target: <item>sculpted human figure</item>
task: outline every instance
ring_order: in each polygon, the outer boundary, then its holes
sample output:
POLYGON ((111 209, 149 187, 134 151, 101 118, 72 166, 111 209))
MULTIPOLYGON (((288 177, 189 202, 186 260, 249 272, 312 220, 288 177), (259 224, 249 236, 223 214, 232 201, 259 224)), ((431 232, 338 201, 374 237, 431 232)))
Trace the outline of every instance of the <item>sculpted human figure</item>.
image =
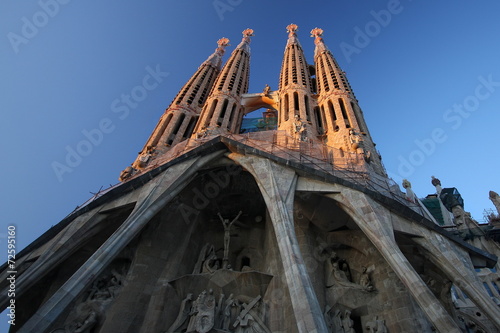
POLYGON ((407 189, 406 190, 406 199, 412 202, 416 202, 416 196, 412 189, 412 185, 411 184, 407 179, 403 179, 402 184, 403 188, 407 189))
POLYGON ((334 314, 332 322, 333 324, 333 332, 335 333, 339 332, 338 333, 344 332, 343 327, 343 325, 341 315, 341 311, 339 310, 335 310, 335 314, 334 314))
POLYGON ((377 333, 387 333, 387 329, 385 325, 385 321, 382 319, 380 319, 376 318, 376 321, 377 333))
POLYGON ((333 319, 330 313, 330 312, 332 308, 328 305, 326 305, 325 310, 323 314, 328 331, 330 333, 334 332, 333 329, 333 319))
POLYGON ((224 250, 223 265, 222 269, 227 268, 228 262, 229 249, 230 239, 230 234, 232 225, 235 223, 242 213, 242 211, 239 211, 238 215, 230 222, 229 223, 229 219, 224 219, 219 212, 218 215, 219 217, 222 222, 224 229, 224 250))
POLYGON ((355 331, 353 327, 353 323, 354 324, 351 318, 350 317, 351 313, 349 310, 345 310, 344 314, 344 318, 342 319, 342 323, 343 329, 345 333, 355 333, 355 331))
POLYGON ((351 281, 352 283, 352 277, 349 266, 346 260, 344 259, 339 262, 340 269, 344 272, 346 277, 347 277, 348 281, 351 281))
POLYGON ((270 86, 267 84, 266 84, 264 89, 263 92, 264 95, 268 95, 270 91, 270 86))
POLYGON ((369 291, 373 291, 374 289, 369 276, 367 272, 367 268, 366 267, 362 267, 362 274, 361 274, 359 283, 365 290, 369 291))
POLYGON ((349 137, 351 145, 352 150, 355 151, 359 148, 362 148, 362 140, 358 133, 353 129, 352 129, 350 130, 349 131, 349 137))
POLYGON ((224 306, 222 310, 222 323, 221 328, 225 330, 228 330, 230 326, 231 322, 231 306, 232 308, 234 302, 233 295, 234 294, 230 294, 230 295, 226 301, 225 300, 224 306))
POLYGON ((96 325, 98 317, 96 312, 92 310, 91 310, 86 318, 81 322, 77 323, 77 328, 73 331, 76 333, 89 333, 94 326, 96 325))
POLYGON ((375 316, 372 321, 368 322, 366 325, 367 330, 368 332, 387 333, 387 328, 385 325, 385 320, 382 319, 377 316, 375 316))
POLYGON ((200 308, 205 301, 206 295, 207 292, 205 290, 200 293, 195 301, 194 301, 190 311, 189 314, 190 317, 188 326, 186 332, 191 332, 195 331, 197 318, 200 308))
POLYGON ((193 299, 193 294, 189 293, 186 297, 181 303, 180 309, 177 317, 173 324, 170 327, 166 332, 167 333, 175 332, 177 330, 182 327, 182 326, 186 321, 188 318, 191 311, 191 307, 193 299))

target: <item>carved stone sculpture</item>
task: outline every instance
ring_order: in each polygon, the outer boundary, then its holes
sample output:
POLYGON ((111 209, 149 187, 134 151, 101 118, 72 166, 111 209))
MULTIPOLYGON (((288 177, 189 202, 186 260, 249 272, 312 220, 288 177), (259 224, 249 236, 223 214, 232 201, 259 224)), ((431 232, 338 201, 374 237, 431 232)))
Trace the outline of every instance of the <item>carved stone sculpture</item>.
POLYGON ((406 179, 404 179, 403 178, 402 185, 406 190, 406 198, 407 200, 412 202, 416 202, 416 196, 413 191, 411 187, 411 183, 406 179))
POLYGON ((337 309, 337 310, 333 311, 333 308, 327 305, 325 309, 324 315, 328 330, 329 333, 344 333, 342 316, 341 311, 337 309), (333 316, 332 312, 334 312, 333 316))
POLYGON ((345 310, 344 314, 344 318, 342 320, 343 331, 346 333, 355 333, 355 331, 353 327, 354 324, 352 319, 350 317, 351 313, 349 310, 345 310))
POLYGON ((218 213, 219 218, 220 218, 224 228, 224 248, 223 267, 221 268, 227 268, 229 259, 228 258, 229 254, 230 234, 232 225, 235 223, 242 213, 240 210, 238 214, 230 223, 228 219, 224 219, 221 215, 222 214, 218 213))
POLYGON ((193 305, 189 314, 190 318, 188 326, 186 332, 190 332, 205 333, 209 332, 214 326, 215 309, 216 303, 215 298, 213 294, 213 290, 209 290, 209 292, 205 291, 202 291, 193 305))
POLYGON ((492 202, 494 205, 496 209, 498 214, 500 215, 500 198, 499 194, 494 191, 489 191, 489 197, 492 202))
POLYGON ((269 94, 270 90, 270 86, 267 84, 266 84, 264 89, 263 92, 263 93, 265 96, 269 94))
POLYGON ((375 316, 372 321, 368 322, 366 326, 368 332, 387 333, 387 329, 385 325, 385 321, 377 316, 375 316))
POLYGON ((180 329, 185 323, 188 318, 191 311, 191 309, 193 298, 193 294, 189 293, 183 301, 182 301, 180 309, 177 317, 173 324, 170 327, 166 332, 168 333, 175 332, 175 331, 180 329))
POLYGON ((135 170, 133 167, 129 166, 123 170, 120 174, 119 179, 121 181, 123 181, 127 179, 132 176, 135 170))
POLYGON ((368 291, 373 291, 374 289, 373 285, 372 284, 368 272, 367 274, 367 269, 366 267, 362 267, 362 273, 360 277, 359 285, 363 288, 368 291))
POLYGON ((348 262, 344 259, 343 259, 339 261, 339 265, 340 269, 344 272, 345 275, 348 280, 348 281, 352 282, 352 277, 350 269, 348 262))
POLYGON ((271 332, 264 323, 259 312, 259 306, 262 306, 262 302, 260 302, 261 296, 254 298, 249 304, 243 304, 242 310, 237 319, 233 325, 236 328, 235 332, 238 333, 271 333, 271 332))

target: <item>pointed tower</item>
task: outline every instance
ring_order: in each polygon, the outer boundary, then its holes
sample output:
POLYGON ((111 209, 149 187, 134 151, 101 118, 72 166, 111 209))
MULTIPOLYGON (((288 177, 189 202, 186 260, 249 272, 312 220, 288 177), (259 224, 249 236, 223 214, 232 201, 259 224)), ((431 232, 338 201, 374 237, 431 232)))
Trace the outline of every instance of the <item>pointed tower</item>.
POLYGON ((166 110, 160 119, 156 127, 132 166, 136 169, 142 168, 155 156, 167 151, 174 145, 182 141, 191 136, 202 107, 204 105, 209 93, 220 70, 225 49, 229 42, 228 38, 222 38, 217 41, 218 46, 214 53, 205 60, 194 74, 178 93, 171 104, 166 110))
POLYGON ((316 74, 317 92, 318 97, 317 100, 319 110, 315 108, 315 114, 320 124, 320 129, 325 135, 325 143, 329 146, 339 149, 345 152, 357 152, 365 155, 365 160, 371 164, 376 172, 385 176, 385 171, 381 163, 379 154, 376 149, 365 122, 364 117, 344 72, 341 69, 331 52, 324 43, 322 36, 324 31, 320 28, 316 28, 311 31, 312 37, 315 37, 315 45, 314 58, 316 74))
POLYGON ((292 136, 298 136, 300 131, 305 129, 307 136, 301 138, 303 141, 314 138, 317 134, 317 128, 315 120, 311 117, 312 103, 312 88, 309 67, 306 61, 303 51, 296 34, 298 27, 294 24, 287 25, 288 39, 285 50, 280 76, 279 87, 280 105, 278 125, 278 130, 284 130, 292 136))
POLYGON ((211 93, 202 111, 194 133, 192 137, 197 137, 207 135, 229 133, 238 133, 243 115, 243 108, 241 105, 241 95, 248 91, 250 58, 250 38, 253 34, 253 29, 247 29, 243 31, 243 39, 233 52, 217 78, 211 93))

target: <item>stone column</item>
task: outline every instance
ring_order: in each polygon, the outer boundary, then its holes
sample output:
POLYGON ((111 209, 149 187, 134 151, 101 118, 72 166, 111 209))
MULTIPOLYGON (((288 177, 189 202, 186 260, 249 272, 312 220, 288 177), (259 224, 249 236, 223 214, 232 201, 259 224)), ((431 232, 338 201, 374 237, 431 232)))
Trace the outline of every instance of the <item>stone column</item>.
POLYGON ((50 326, 65 310, 70 303, 84 291, 105 268, 127 245, 159 211, 187 185, 201 167, 223 153, 222 150, 203 157, 197 157, 173 166, 168 169, 154 179, 147 185, 141 189, 143 196, 136 206, 134 210, 118 229, 110 237, 75 273, 26 323, 18 332, 22 333, 35 332, 45 332, 50 326))
POLYGON ((377 204, 363 193, 345 188, 341 194, 335 194, 329 195, 338 202, 341 206, 353 219, 359 227, 378 250, 402 282, 407 288, 428 318, 438 331, 448 333, 455 332, 457 333, 462 332, 442 305, 411 265, 399 248, 394 238, 394 232, 389 214, 391 214, 384 208, 377 204))
POLYGON ((440 235, 436 235, 433 237, 420 237, 414 240, 427 250, 431 261, 438 267, 445 272, 449 279, 460 288, 491 321, 500 330, 500 310, 493 300, 489 297, 484 288, 482 283, 474 272, 474 268, 466 251, 458 252, 455 246, 453 246, 448 239, 440 235))
POLYGON ((234 153, 228 156, 241 165, 253 175, 260 189, 267 206, 275 232, 293 309, 299 332, 306 333, 321 333, 328 331, 316 296, 302 256, 294 229, 293 214, 293 206, 297 177, 294 171, 276 164, 268 160, 253 156, 245 156, 234 153))

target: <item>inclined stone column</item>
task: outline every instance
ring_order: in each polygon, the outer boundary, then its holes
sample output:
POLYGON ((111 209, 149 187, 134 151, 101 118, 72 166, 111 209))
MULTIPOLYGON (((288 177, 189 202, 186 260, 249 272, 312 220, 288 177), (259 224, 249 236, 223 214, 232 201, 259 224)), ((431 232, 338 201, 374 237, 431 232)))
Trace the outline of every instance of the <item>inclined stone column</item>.
POLYGON ((222 152, 216 152, 210 155, 194 158, 173 166, 168 169, 160 176, 150 182, 151 186, 146 186, 142 191, 143 195, 130 215, 116 231, 110 237, 75 273, 26 323, 18 332, 20 333, 45 332, 56 319, 60 316, 76 297, 80 295, 106 267, 129 243, 157 213, 183 189, 195 175, 200 168, 222 154, 222 152))
POLYGON ((319 333, 328 332, 322 312, 304 262, 294 228, 293 213, 293 206, 297 177, 294 171, 278 165, 268 160, 253 156, 249 157, 233 153, 228 156, 249 171, 254 177, 260 189, 267 206, 275 232, 292 304, 299 332, 308 333, 315 332, 319 333))
POLYGON ((481 282, 475 273, 474 268, 466 251, 459 253, 451 245, 449 240, 440 235, 426 235, 428 236, 415 238, 415 241, 428 251, 430 260, 446 274, 452 281, 455 284, 473 301, 478 308, 482 310, 495 326, 500 330, 500 309, 488 295, 481 282))
POLYGON ((364 194, 350 189, 345 188, 341 194, 333 194, 329 196, 336 200, 341 206, 353 219, 358 226, 378 250, 402 282, 407 288, 428 318, 439 332, 450 333, 460 333, 461 331, 446 310, 411 265, 399 248, 394 238, 394 233, 390 219, 387 215, 388 213, 384 208, 379 206, 364 194))

